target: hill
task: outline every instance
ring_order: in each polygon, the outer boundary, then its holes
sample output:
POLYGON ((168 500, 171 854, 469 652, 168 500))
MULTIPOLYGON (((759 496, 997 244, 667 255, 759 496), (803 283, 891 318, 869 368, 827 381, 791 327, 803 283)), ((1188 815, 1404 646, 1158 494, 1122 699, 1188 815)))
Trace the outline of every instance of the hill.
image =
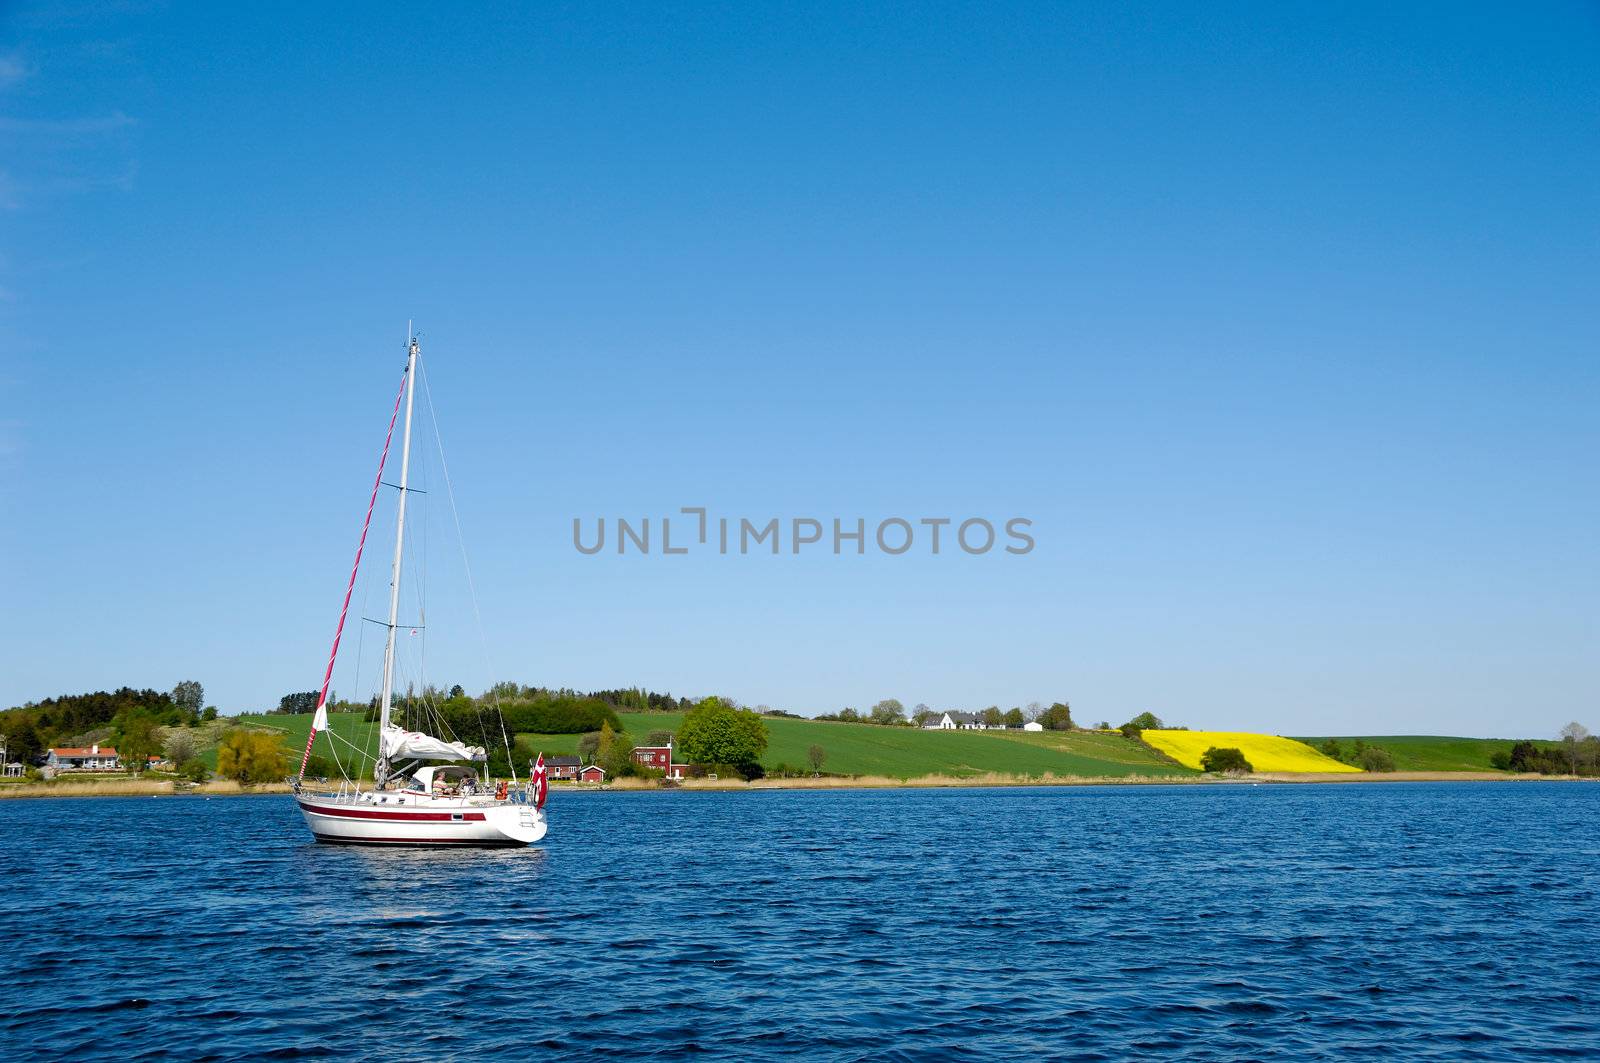
POLYGON ((1248 762, 1257 772, 1326 773, 1347 773, 1361 770, 1324 755, 1301 740, 1254 733, 1146 729, 1142 735, 1146 742, 1184 765, 1198 769, 1204 752, 1211 747, 1240 749, 1248 762))
MULTIPOLYGON (((1515 740, 1415 735, 1381 736, 1332 736, 1348 751, 1357 740, 1386 750, 1393 758, 1398 771, 1496 771, 1490 760, 1491 755, 1498 751, 1510 752, 1515 740)), ((1298 740, 1317 747, 1327 741, 1329 736, 1302 738, 1298 740)), ((1534 744, 1543 748, 1558 744, 1546 741, 1539 741, 1534 744)))
MULTIPOLYGON (((354 754, 350 746, 370 751, 375 749, 377 725, 366 721, 364 712, 329 713, 330 729, 336 737, 331 746, 349 773, 354 754)), ((301 755, 310 729, 312 714, 252 714, 238 717, 237 722, 243 726, 274 731, 282 735, 286 750, 292 757, 292 770, 298 770, 301 755)), ((313 753, 330 758, 330 745, 328 739, 320 736, 313 753)), ((363 777, 371 777, 370 753, 362 772, 363 777)), ((209 753, 209 762, 214 766, 215 750, 209 753)))
MULTIPOLYGON (((993 772, 1037 777, 1048 773, 1086 777, 1185 776, 1193 773, 1114 733, 987 731, 925 731, 921 729, 768 717, 769 745, 762 764, 770 771, 783 766, 803 770, 811 744, 820 745, 826 752, 825 773, 906 778, 934 774, 967 776, 993 772)), ((240 716, 239 723, 281 732, 286 749, 297 758, 309 732, 310 714, 240 716)), ((676 731, 682 722, 682 713, 622 713, 620 719, 632 742, 643 743, 652 730, 676 731)), ((345 741, 370 750, 376 725, 367 723, 362 713, 335 713, 330 716, 331 730, 345 741)), ((518 736, 544 754, 575 753, 579 734, 525 734, 518 736)), ((336 743, 341 759, 350 757, 349 747, 336 743)), ((320 738, 315 752, 326 756, 328 748, 320 738)))
MULTIPOLYGON (((905 778, 934 774, 963 776, 994 772, 1036 777, 1048 773, 1091 777, 1154 776, 1187 776, 1193 773, 1112 732, 926 731, 918 729, 768 717, 769 745, 762 764, 770 771, 782 766, 803 770, 810 745, 820 745, 827 754, 823 769, 827 773, 905 778)), ((1400 771, 1489 771, 1491 753, 1510 749, 1513 740, 1428 736, 1364 736, 1361 740, 1389 751, 1400 771)), ((310 726, 310 714, 282 715, 240 716, 239 723, 278 731, 296 764, 310 726)), ((360 712, 330 714, 331 730, 344 741, 335 744, 342 761, 352 755, 345 741, 365 750, 372 748, 376 730, 360 712)), ((677 731, 682 713, 621 713, 622 723, 632 741, 641 744, 653 730, 677 731)), ((549 754, 576 752, 579 734, 524 734, 531 747, 549 754)), ((1211 745, 1234 745, 1246 738, 1272 738, 1205 732, 1164 732, 1168 734, 1200 736, 1211 745)), ((1276 739, 1292 749, 1320 745, 1327 737, 1276 739)), ((1302 764, 1293 771, 1352 770, 1347 766, 1322 769, 1302 764)), ((1258 752, 1245 754, 1261 770, 1270 770, 1257 761, 1258 752)), ((1327 760, 1313 749, 1304 751, 1316 762, 1327 760)), ((326 757, 328 746, 320 739, 316 751, 326 757)), ((1357 736, 1337 738, 1348 749, 1357 736)), ((1157 739, 1162 732, 1146 732, 1146 740, 1157 739)))
MULTIPOLYGON (((1192 774, 1117 734, 1069 732, 976 731, 930 731, 914 728, 766 717, 770 742, 761 763, 770 771, 782 766, 803 770, 808 765, 807 752, 814 743, 825 750, 824 773, 883 776, 901 779, 933 774, 964 776, 993 772, 1037 777, 1048 773, 1086 777, 1185 776, 1192 774)), ((642 743, 652 730, 676 731, 682 721, 682 713, 624 713, 620 717, 631 739, 642 743)), ((573 752, 578 735, 528 735, 528 740, 546 752, 573 752)))

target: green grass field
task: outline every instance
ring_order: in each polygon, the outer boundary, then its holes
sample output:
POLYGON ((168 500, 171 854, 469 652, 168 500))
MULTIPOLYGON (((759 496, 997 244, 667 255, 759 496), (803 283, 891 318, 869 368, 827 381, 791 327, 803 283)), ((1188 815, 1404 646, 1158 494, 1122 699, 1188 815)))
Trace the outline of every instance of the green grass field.
MULTIPOLYGON (((967 776, 993 772, 1036 777, 1048 773, 1077 776, 1184 776, 1194 774, 1115 734, 1096 733, 943 731, 768 717, 769 746, 762 762, 769 771, 781 765, 808 770, 808 747, 819 744, 827 754, 822 771, 833 774, 883 776, 901 779, 933 774, 967 776)), ((653 731, 677 731, 683 716, 677 713, 621 714, 626 733, 638 745, 653 731)), ((526 742, 547 753, 573 753, 578 735, 525 735, 526 742)))
MULTIPOLYGON (((911 778, 927 775, 971 776, 991 772, 1035 777, 1047 774, 1098 777, 1194 775, 1190 770, 1160 759, 1151 751, 1112 732, 937 731, 768 717, 769 745, 762 764, 770 771, 781 765, 803 770, 808 767, 807 752, 813 743, 825 749, 824 773, 911 778)), ((1489 759, 1495 751, 1509 751, 1514 740, 1410 735, 1406 736, 1335 736, 1347 750, 1357 738, 1389 751, 1400 771, 1494 771, 1489 759)), ((244 715, 238 722, 279 732, 296 765, 308 732, 311 715, 244 715)), ((677 731, 683 716, 678 713, 624 713, 620 718, 631 741, 642 744, 652 731, 677 731)), ((359 748, 372 749, 376 726, 365 721, 363 713, 334 713, 329 717, 333 733, 359 748)), ((532 748, 548 754, 574 754, 580 735, 519 735, 532 748)), ((349 770, 350 749, 342 742, 334 745, 349 770)), ((329 744, 320 738, 314 752, 328 757, 329 744)), ((1296 739, 1318 748, 1325 736, 1296 739)), ((206 757, 214 765, 214 749, 206 757)))
MULTIPOLYGON (((329 713, 330 730, 343 741, 331 741, 325 736, 319 737, 313 752, 331 761, 334 750, 346 771, 351 773, 353 754, 347 742, 359 749, 375 750, 377 725, 366 722, 364 713, 329 713)), ((285 748, 292 757, 292 770, 298 770, 313 714, 269 715, 242 715, 237 722, 248 727, 268 729, 282 734, 285 748)), ((216 750, 207 750, 208 766, 215 768, 216 750)), ((369 759, 362 774, 370 778, 371 764, 369 759)))
MULTIPOLYGON (((784 764, 797 769, 808 768, 807 751, 812 744, 820 745, 827 755, 822 769, 827 773, 905 778, 934 774, 968 776, 992 772, 1036 777, 1046 774, 1099 777, 1191 775, 1195 773, 1160 759, 1149 750, 1114 733, 942 732, 820 721, 768 718, 769 746, 762 763, 770 770, 784 764)), ((239 718, 242 724, 278 731, 297 765, 312 716, 306 715, 252 715, 239 718)), ((653 730, 676 731, 683 717, 677 713, 621 714, 622 724, 633 743, 642 744, 653 730)), ((332 714, 329 719, 333 733, 361 748, 371 748, 375 726, 366 722, 362 713, 332 714)), ((574 754, 580 735, 519 735, 532 749, 549 754, 574 754)), ((314 752, 328 756, 327 739, 318 739, 314 752)), ((348 746, 336 742, 341 760, 349 758, 348 746)))
MULTIPOLYGON (((1512 739, 1487 739, 1441 736, 1402 735, 1398 736, 1334 736, 1347 752, 1358 737, 1368 745, 1381 747, 1392 755, 1397 771, 1493 771, 1490 756, 1499 750, 1509 752, 1514 743, 1512 739)), ((1324 736, 1297 739, 1318 748, 1328 739, 1324 736)), ((1541 747, 1553 744, 1548 742, 1535 742, 1541 747)))

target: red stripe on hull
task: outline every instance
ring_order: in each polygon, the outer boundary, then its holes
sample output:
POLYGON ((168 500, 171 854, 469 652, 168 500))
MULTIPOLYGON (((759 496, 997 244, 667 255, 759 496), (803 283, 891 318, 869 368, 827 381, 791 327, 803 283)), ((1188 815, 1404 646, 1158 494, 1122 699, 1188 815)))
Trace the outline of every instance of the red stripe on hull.
POLYGON ((486 816, 480 812, 451 813, 447 812, 404 812, 375 809, 340 807, 328 807, 301 803, 300 807, 311 814, 324 816, 406 822, 483 822, 486 816))
POLYGON ((432 838, 418 839, 370 839, 341 837, 313 832, 314 838, 318 843, 330 844, 396 846, 452 846, 486 848, 509 847, 525 848, 527 843, 510 840, 498 841, 477 841, 457 839, 432 838))

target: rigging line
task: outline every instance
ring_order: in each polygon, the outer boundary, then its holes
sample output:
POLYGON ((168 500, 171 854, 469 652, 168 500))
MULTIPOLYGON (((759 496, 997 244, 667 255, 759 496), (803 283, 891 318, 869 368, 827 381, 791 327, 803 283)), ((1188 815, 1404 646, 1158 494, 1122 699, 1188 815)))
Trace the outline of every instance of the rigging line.
MULTIPOLYGON (((370 759, 375 762, 376 754, 375 732, 377 726, 376 717, 369 714, 376 708, 376 693, 369 703, 369 713, 364 716, 362 723, 364 727, 361 740, 360 766, 358 770, 364 771, 369 758, 368 750, 372 750, 370 759)), ((375 570, 369 569, 363 585, 363 599, 360 612, 364 618, 370 604, 371 595, 376 579, 375 570)), ((363 688, 358 684, 362 661, 359 648, 356 663, 356 692, 358 698, 363 688)), ((361 640, 360 647, 364 647, 364 638, 365 626, 361 630, 361 640)))
MULTIPOLYGON (((442 440, 425 367, 419 356, 418 367, 440 458, 441 470, 457 533, 482 653, 493 683, 493 667, 489 657, 487 641, 484 631, 478 599, 467 553, 451 478, 442 444, 442 440)), ((506 731, 504 717, 500 707, 498 691, 491 685, 491 691, 507 755, 513 786, 518 782, 514 755, 506 731)))
MULTIPOLYGON (((401 400, 405 393, 409 379, 410 365, 403 375, 400 388, 395 402, 380 458, 352 569, 348 582, 317 705, 318 710, 324 706, 332 676, 353 590, 355 585, 377 495, 390 447, 401 400)), ((309 756, 316 731, 314 725, 309 732, 300 770, 302 775, 309 756)))

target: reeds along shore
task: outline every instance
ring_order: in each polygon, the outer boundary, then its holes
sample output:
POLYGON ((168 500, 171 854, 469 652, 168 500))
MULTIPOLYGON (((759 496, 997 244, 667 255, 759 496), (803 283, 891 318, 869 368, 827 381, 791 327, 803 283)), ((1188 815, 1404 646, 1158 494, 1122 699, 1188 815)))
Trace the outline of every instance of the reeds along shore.
MULTIPOLYGON (((1385 773, 1261 773, 1237 776, 1202 775, 1180 776, 1069 776, 1061 775, 1023 776, 987 772, 968 776, 929 775, 905 779, 881 776, 765 778, 748 782, 735 779, 688 779, 671 787, 693 790, 812 789, 1086 786, 1200 785, 1267 783, 1364 783, 1436 781, 1508 781, 1558 778, 1534 774, 1511 774, 1496 772, 1413 771, 1385 773)), ((600 787, 581 784, 570 789, 647 790, 664 788, 660 780, 624 778, 600 787)))
MULTIPOLYGON (((730 791, 761 790, 888 789, 1003 787, 1285 784, 1327 784, 1453 781, 1547 781, 1572 780, 1577 777, 1493 772, 1411 771, 1407 772, 1322 774, 1304 773, 1261 773, 1239 776, 1196 775, 1192 776, 1028 776, 988 773, 967 776, 929 775, 906 779, 885 776, 768 778, 751 781, 735 779, 691 779, 669 784, 657 779, 625 778, 603 785, 556 783, 552 788, 555 793, 617 791, 643 792, 670 789, 730 791)), ((180 788, 170 780, 129 779, 80 782, 25 783, 0 785, 0 798, 126 797, 131 796, 228 796, 290 793, 292 788, 285 782, 246 787, 227 780, 180 788)))
POLYGON ((290 793, 292 788, 285 782, 245 788, 234 781, 219 780, 197 785, 184 784, 181 788, 172 780, 129 778, 77 782, 71 781, 7 784, 0 787, 0 798, 118 797, 133 796, 216 795, 220 796, 265 793, 290 793))

